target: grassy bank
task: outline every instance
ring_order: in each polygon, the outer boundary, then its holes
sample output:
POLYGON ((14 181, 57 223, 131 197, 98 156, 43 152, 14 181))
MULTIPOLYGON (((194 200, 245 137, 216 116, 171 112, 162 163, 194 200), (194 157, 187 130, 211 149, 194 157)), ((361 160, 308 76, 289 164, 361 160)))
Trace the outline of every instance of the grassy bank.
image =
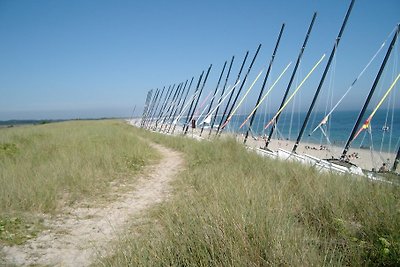
POLYGON ((147 133, 143 131, 142 134, 156 141, 185 153, 189 168, 182 173, 175 183, 175 193, 173 199, 150 212, 147 222, 140 226, 136 226, 115 246, 115 255, 101 260, 100 265, 113 266, 249 266, 272 265, 304 266, 313 265, 400 265, 400 193, 399 188, 368 182, 360 178, 320 174, 313 169, 299 165, 265 159, 248 152, 232 140, 224 140, 209 142, 198 142, 193 140, 147 133))
POLYGON ((72 121, 32 126, 23 126, 14 128, 0 129, 0 241, 14 242, 18 243, 30 235, 28 230, 38 224, 35 220, 35 213, 56 213, 60 207, 71 204, 78 200, 101 197, 111 189, 110 182, 128 180, 133 181, 137 172, 141 170, 144 165, 157 158, 156 152, 135 134, 135 129, 120 121, 72 121))

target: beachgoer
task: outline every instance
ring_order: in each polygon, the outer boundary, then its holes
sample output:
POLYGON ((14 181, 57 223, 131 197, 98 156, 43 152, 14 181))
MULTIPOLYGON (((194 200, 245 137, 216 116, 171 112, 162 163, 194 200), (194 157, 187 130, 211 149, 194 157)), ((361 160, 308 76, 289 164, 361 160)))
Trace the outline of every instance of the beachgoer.
POLYGON ((379 172, 386 172, 387 171, 386 164, 387 163, 383 163, 381 167, 379 168, 379 172))

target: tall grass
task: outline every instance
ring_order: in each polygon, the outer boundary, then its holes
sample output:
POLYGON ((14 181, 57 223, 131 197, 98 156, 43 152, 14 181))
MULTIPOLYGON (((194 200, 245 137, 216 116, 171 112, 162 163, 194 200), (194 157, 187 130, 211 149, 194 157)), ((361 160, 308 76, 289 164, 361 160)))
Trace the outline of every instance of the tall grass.
POLYGON ((302 266, 317 265, 400 265, 400 213, 399 188, 370 182, 361 178, 321 174, 311 168, 292 163, 265 159, 247 151, 233 140, 215 140, 211 142, 200 142, 189 139, 148 134, 141 132, 155 141, 184 152, 187 158, 188 168, 180 174, 174 185, 175 189, 174 198, 149 213, 147 222, 140 226, 136 226, 115 246, 115 254, 99 262, 100 265, 113 266, 248 266, 273 265, 302 266))
POLYGON ((151 161, 157 158, 156 152, 135 134, 133 128, 118 121, 72 121, 66 122, 32 126, 26 126, 0 130, 0 215, 11 212, 55 212, 60 205, 72 203, 78 199, 100 195, 106 193, 110 188, 110 182, 117 179, 134 179, 134 174, 151 161))

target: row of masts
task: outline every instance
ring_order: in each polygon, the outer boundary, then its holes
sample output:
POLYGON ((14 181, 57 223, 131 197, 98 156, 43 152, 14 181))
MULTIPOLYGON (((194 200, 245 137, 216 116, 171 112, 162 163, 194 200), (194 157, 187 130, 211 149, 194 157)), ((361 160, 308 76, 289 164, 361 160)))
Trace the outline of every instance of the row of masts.
MULTIPOLYGON (((169 85, 167 91, 165 85, 162 89, 150 90, 147 95, 140 125, 143 128, 174 134, 179 121, 183 120, 182 134, 187 134, 190 127, 195 128, 197 114, 203 106, 199 107, 199 102, 207 82, 212 67, 212 63, 206 71, 202 72, 196 80, 192 95, 189 94, 193 84, 195 77, 177 84, 169 85)), ((201 124, 200 136, 204 133, 206 120, 209 125, 208 138, 214 129, 216 135, 220 135, 237 109, 237 102, 261 48, 261 44, 259 44, 243 77, 242 73, 250 52, 246 52, 241 64, 233 86, 227 86, 234 61, 235 55, 231 59, 227 70, 228 61, 224 62, 217 84, 212 94, 210 102, 204 109, 200 116, 204 114, 205 118, 201 124), (222 114, 218 116, 222 102, 228 99, 222 114), (225 76, 223 87, 219 86, 225 76), (221 117, 217 123, 217 116, 221 117), (219 99, 217 94, 220 90, 219 99), (216 106, 212 107, 216 101, 216 106)), ((355 0, 351 1, 322 75, 291 153, 295 153, 302 138, 311 114, 313 110, 340 42, 353 7, 355 0)), ((293 96, 287 97, 291 88, 314 25, 317 15, 316 11, 313 15, 288 83, 277 113, 267 126, 272 125, 268 136, 265 141, 264 149, 267 150, 280 116, 281 112, 293 96)), ((400 25, 397 25, 395 32, 371 89, 361 110, 356 122, 339 159, 344 161, 353 140, 359 128, 368 106, 387 63, 397 39, 400 29, 400 25)), ((248 117, 249 123, 244 139, 245 144, 252 128, 257 111, 261 103, 273 87, 273 85, 265 95, 264 92, 271 70, 279 49, 280 41, 285 29, 285 24, 282 23, 268 66, 256 103, 252 112, 248 117)), ((396 171, 400 156, 400 146, 391 170, 396 171)), ((297 91, 323 59, 324 54, 296 90, 297 91)))

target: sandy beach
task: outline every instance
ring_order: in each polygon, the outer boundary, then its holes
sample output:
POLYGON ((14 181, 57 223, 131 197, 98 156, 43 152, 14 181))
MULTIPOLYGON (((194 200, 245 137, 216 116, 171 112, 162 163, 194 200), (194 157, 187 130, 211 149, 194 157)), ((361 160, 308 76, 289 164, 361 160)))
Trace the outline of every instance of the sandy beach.
MULTIPOLYGON (((368 149, 350 148, 347 154, 350 162, 364 169, 369 170, 373 169, 378 170, 384 162, 389 169, 391 168, 396 155, 392 153, 382 152, 376 151, 372 152, 368 149)), ((306 154, 322 159, 340 158, 343 148, 341 147, 316 144, 314 143, 301 142, 297 148, 297 154, 302 155, 306 154)), ((271 139, 268 149, 275 151, 282 149, 289 151, 291 151, 295 142, 290 140, 281 140, 271 139)), ((200 128, 193 129, 189 127, 187 135, 194 138, 203 139, 207 139, 209 135, 209 129, 205 129, 201 137, 199 136, 200 132, 200 128)), ((265 145, 265 141, 260 137, 256 140, 249 135, 246 144, 247 146, 257 148, 263 148, 265 145)), ((243 143, 244 137, 242 134, 238 134, 226 132, 223 132, 222 136, 230 136, 235 138, 239 143, 243 143)), ((174 135, 178 135, 182 134, 182 125, 176 127, 174 135)), ((214 129, 211 137, 215 136, 215 132, 214 129)), ((139 123, 135 121, 134 123, 139 123)))
MULTIPOLYGON (((384 161, 390 168, 392 166, 395 155, 390 153, 382 152, 383 153, 376 152, 370 153, 372 152, 368 149, 350 148, 347 155, 350 162, 364 169, 371 171, 373 167, 377 171, 381 166, 384 161)), ((296 152, 301 155, 306 154, 322 159, 340 158, 343 148, 335 146, 321 145, 312 143, 302 142, 298 145, 296 152)), ((271 141, 268 148, 274 151, 278 150, 280 148, 289 151, 293 149, 295 142, 296 141, 271 139, 271 141)), ((262 139, 255 140, 252 138, 248 138, 247 145, 254 147, 264 147, 266 142, 262 139)), ((238 141, 243 142, 244 137, 240 136, 237 136, 238 141)))

